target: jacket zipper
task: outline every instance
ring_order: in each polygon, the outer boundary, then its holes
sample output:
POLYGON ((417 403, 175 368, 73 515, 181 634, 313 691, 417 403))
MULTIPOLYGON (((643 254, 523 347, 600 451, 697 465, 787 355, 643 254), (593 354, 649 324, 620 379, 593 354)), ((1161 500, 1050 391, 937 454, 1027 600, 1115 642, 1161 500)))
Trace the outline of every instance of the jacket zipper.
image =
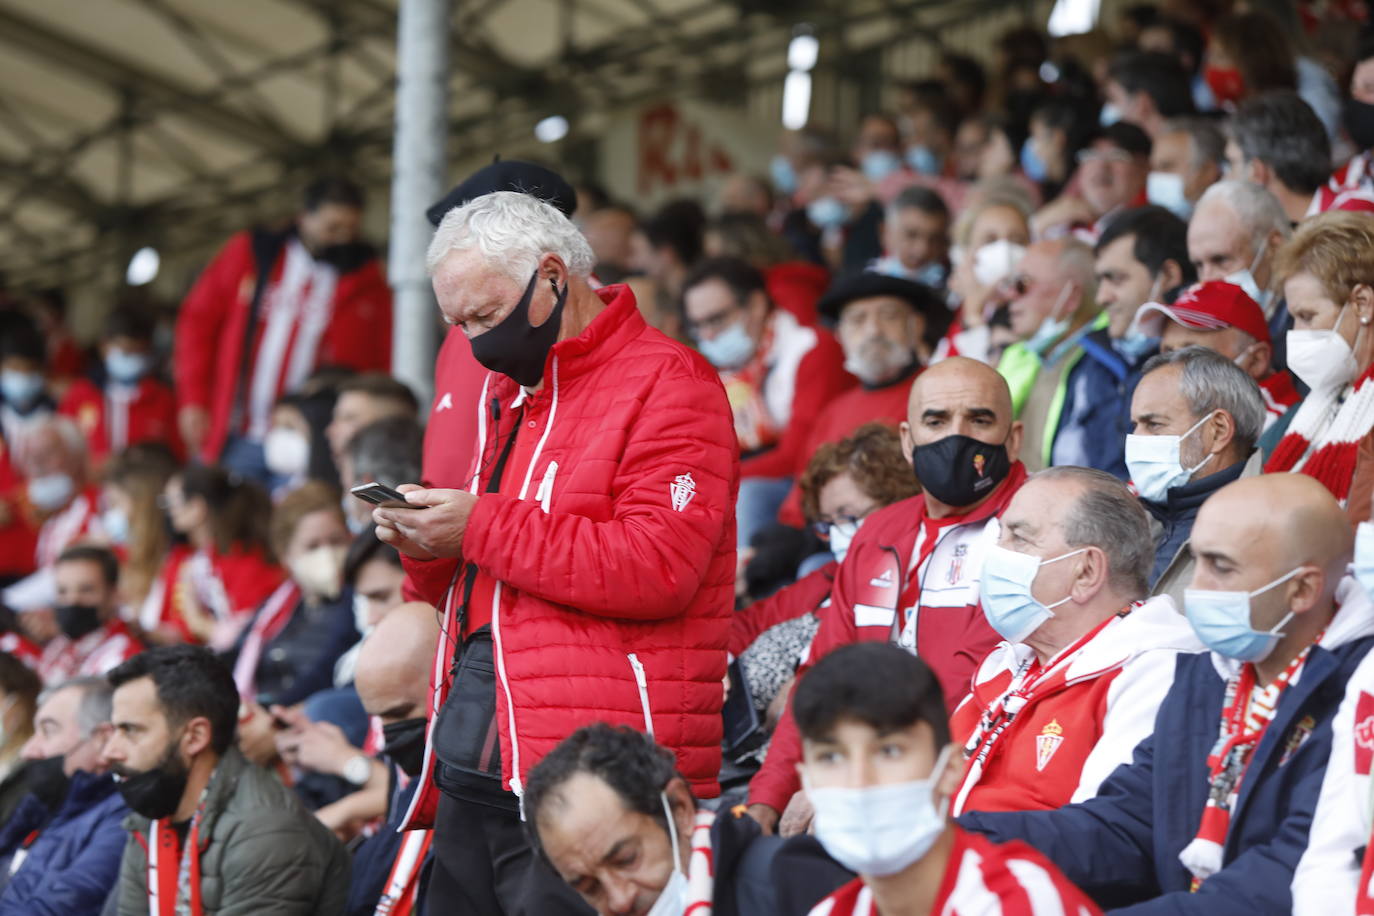
MULTIPOLYGON (((503 584, 498 580, 494 588, 492 611, 492 631, 494 652, 498 674, 507 703, 508 730, 511 748, 511 775, 509 787, 519 801, 521 821, 524 822, 523 787, 520 772, 520 752, 513 699, 505 666, 500 620, 500 602, 503 584)), ((552 386, 550 408, 544 431, 537 444, 530 460, 519 496, 522 500, 526 498, 534 469, 553 426, 558 402, 557 356, 553 357, 550 371, 552 386)))
POLYGON ((646 734, 652 739, 654 738, 654 731, 648 694, 647 679, 645 670, 636 653, 628 653, 627 658, 631 666, 638 691, 645 725, 646 734))
POLYGON ((551 461, 548 466, 536 492, 535 499, 540 505, 543 512, 548 515, 550 509, 550 504, 553 493, 553 484, 558 468, 558 461, 551 461))

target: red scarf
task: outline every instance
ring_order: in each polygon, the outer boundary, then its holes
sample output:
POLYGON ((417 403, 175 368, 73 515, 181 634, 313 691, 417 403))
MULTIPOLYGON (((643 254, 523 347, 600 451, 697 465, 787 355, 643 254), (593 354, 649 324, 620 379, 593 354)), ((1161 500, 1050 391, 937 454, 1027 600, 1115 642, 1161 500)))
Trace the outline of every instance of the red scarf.
POLYGON ((1210 788, 1196 837, 1180 854, 1180 861, 1193 873, 1192 890, 1196 891, 1204 881, 1222 867, 1223 850, 1229 829, 1231 814, 1252 755, 1272 721, 1283 692, 1299 672, 1310 650, 1310 644, 1291 661, 1287 667, 1269 687, 1256 696, 1256 670, 1253 664, 1245 663, 1227 682, 1218 740, 1208 758, 1210 788))
POLYGON ((1296 409, 1292 423, 1264 466, 1264 473, 1291 471, 1302 473, 1317 479, 1341 502, 1347 499, 1353 479, 1360 442, 1374 429, 1374 384, 1369 384, 1374 371, 1372 365, 1349 386, 1329 391, 1311 391, 1296 409))
POLYGON ((373 916, 411 916, 415 911, 419 875, 432 843, 433 831, 429 830, 406 831, 396 857, 373 916))
POLYGON ((198 828, 204 808, 204 802, 192 819, 184 849, 180 846, 178 837, 168 818, 152 821, 151 830, 153 842, 148 844, 147 886, 149 901, 148 916, 176 916, 179 891, 183 883, 187 886, 191 916, 203 916, 204 912, 201 895, 200 857, 198 828))
POLYGON ((772 349, 773 331, 771 321, 766 329, 754 355, 746 365, 736 370, 726 370, 719 373, 721 382, 726 391, 741 452, 747 454, 775 445, 781 438, 782 430, 769 412, 763 391, 769 370, 767 361, 772 349))

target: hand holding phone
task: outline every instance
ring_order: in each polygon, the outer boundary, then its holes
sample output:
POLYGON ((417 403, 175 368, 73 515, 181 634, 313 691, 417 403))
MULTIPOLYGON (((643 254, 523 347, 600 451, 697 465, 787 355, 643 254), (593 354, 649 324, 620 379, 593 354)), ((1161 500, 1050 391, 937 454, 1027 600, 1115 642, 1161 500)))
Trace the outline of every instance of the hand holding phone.
POLYGON ((403 494, 396 490, 380 483, 373 482, 364 484, 351 488, 350 492, 356 497, 372 504, 386 508, 407 509, 425 509, 430 507, 408 502, 403 494))

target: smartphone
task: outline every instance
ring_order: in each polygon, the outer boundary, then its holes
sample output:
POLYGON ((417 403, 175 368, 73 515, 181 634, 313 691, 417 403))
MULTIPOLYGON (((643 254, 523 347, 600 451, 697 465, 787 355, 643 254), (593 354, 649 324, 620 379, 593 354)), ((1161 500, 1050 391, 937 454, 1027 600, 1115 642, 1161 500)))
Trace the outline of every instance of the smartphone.
POLYGON ((373 504, 386 508, 423 509, 429 507, 412 504, 406 501, 404 494, 382 484, 374 482, 352 487, 350 492, 356 497, 373 504))

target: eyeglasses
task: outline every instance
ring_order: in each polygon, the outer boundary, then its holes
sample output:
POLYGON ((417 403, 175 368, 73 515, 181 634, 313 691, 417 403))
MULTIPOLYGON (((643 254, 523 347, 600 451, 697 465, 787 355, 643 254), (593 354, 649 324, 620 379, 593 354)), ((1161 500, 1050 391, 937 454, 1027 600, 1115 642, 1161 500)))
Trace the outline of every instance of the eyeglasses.
POLYGON ((690 321, 686 322, 688 332, 695 337, 701 337, 703 333, 713 335, 725 329, 735 321, 740 309, 736 307, 731 307, 698 321, 690 321))
POLYGON ((831 526, 846 527, 856 527, 861 521, 879 507, 875 505, 858 515, 840 514, 828 518, 822 517, 813 522, 811 527, 816 534, 823 539, 828 539, 831 526))

